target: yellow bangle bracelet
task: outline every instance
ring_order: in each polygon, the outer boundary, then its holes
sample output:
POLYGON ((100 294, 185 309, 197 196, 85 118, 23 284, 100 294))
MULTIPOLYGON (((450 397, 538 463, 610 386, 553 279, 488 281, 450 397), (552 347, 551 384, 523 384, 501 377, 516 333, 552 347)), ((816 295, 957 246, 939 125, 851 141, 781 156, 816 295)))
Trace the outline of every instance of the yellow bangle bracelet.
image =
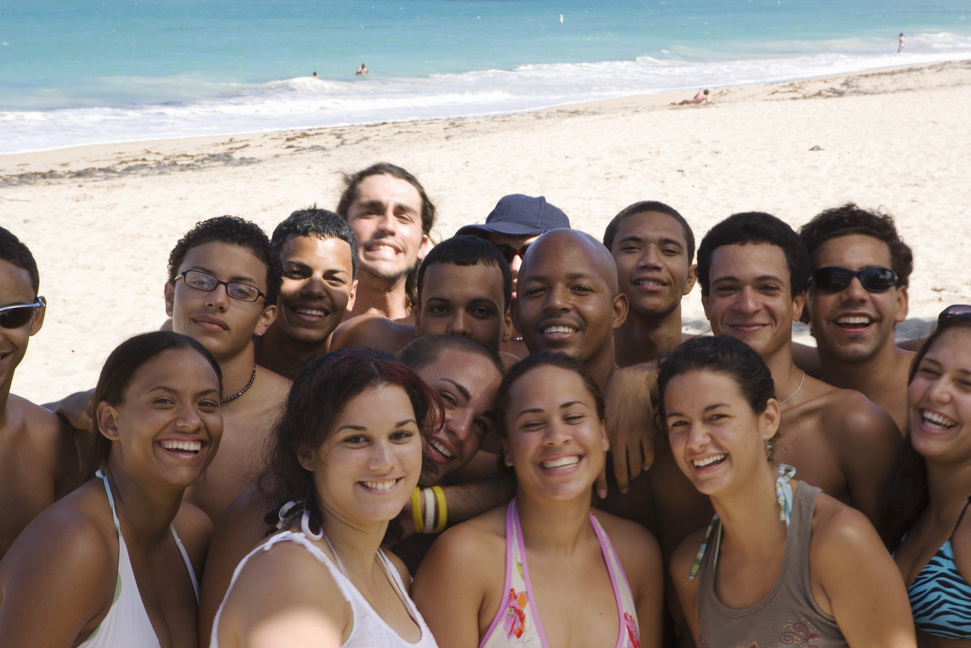
POLYGON ((440 533, 445 530, 447 521, 447 510, 446 499, 443 491, 441 487, 436 485, 432 487, 432 490, 435 495, 438 506, 438 521, 432 533, 440 533))
POLYGON ((424 528, 420 502, 420 488, 416 487, 411 497, 412 515, 416 533, 424 533, 424 528))

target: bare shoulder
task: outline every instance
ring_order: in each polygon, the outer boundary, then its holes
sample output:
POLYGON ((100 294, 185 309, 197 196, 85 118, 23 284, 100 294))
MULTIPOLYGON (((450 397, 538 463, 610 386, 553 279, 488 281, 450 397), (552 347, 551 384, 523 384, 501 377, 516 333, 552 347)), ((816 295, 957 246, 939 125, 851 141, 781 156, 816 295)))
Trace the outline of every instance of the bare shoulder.
POLYGON ((201 572, 201 567, 203 563, 213 531, 213 524, 208 515, 199 508, 188 502, 183 502, 172 525, 175 529, 189 556, 191 562, 197 572, 201 572))
POLYGON ((798 408, 811 408, 814 416, 818 417, 819 429, 835 440, 842 440, 858 438, 871 438, 874 434, 890 438, 899 439, 900 435, 895 423, 888 413, 859 391, 835 387, 812 378, 807 377, 807 381, 812 381, 814 398, 806 403, 800 404, 798 408))
POLYGON ((439 566, 462 564, 464 569, 473 569, 484 564, 493 565, 491 558, 498 552, 503 556, 505 551, 505 517, 506 505, 485 513, 448 529, 436 539, 422 563, 422 568, 417 572, 420 574, 426 563, 439 566))
POLYGON ((256 368, 257 375, 256 382, 261 383, 259 393, 265 398, 269 397, 278 401, 284 400, 290 389, 292 381, 287 378, 261 366, 257 365, 256 368))
POLYGON ((13 574, 29 574, 31 578, 43 579, 45 574, 58 574, 62 584, 66 582, 81 586, 113 581, 116 572, 118 545, 117 535, 104 491, 100 483, 89 482, 72 494, 52 505, 39 515, 23 530, 0 563, 0 579, 6 589, 13 574))
POLYGON ((593 513, 604 529, 623 559, 625 554, 646 554, 649 558, 660 560, 659 546, 655 537, 648 529, 637 523, 600 510, 594 509, 593 513))
POLYGON ((333 335, 331 346, 331 350, 356 347, 366 347, 378 349, 391 353, 395 353, 409 343, 415 336, 415 328, 413 324, 401 324, 377 314, 365 314, 353 318, 344 322, 338 326, 333 335))
POLYGON ((812 545, 814 553, 817 547, 834 551, 842 555, 849 554, 859 555, 858 551, 871 550, 874 543, 882 549, 882 545, 875 530, 867 517, 860 511, 820 491, 816 499, 812 524, 812 545))
POLYGON ((672 554, 669 564, 670 574, 676 589, 680 589, 688 582, 690 571, 701 546, 705 541, 707 529, 699 529, 686 537, 678 545, 672 554))
POLYGON ((253 553, 240 571, 226 601, 221 626, 225 623, 242 631, 257 625, 264 619, 298 609, 305 609, 334 620, 337 627, 342 627, 350 611, 337 584, 326 567, 304 547, 296 542, 278 541, 266 550, 253 553))
POLYGON ((7 403, 7 415, 8 425, 3 429, 23 433, 15 435, 17 442, 29 443, 34 451, 45 451, 49 454, 55 453, 65 439, 70 440, 69 434, 56 414, 19 396, 10 393, 7 403))

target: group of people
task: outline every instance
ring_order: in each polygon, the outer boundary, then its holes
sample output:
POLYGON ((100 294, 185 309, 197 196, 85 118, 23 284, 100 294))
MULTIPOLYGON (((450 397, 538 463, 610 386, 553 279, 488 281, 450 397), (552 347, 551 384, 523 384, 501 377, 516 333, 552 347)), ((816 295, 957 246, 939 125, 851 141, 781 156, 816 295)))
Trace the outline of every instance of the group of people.
POLYGON ((893 328, 906 317, 912 256, 889 217, 850 204, 821 212, 798 231, 766 212, 737 213, 714 226, 698 244, 685 217, 663 202, 642 201, 620 210, 599 239, 573 228, 567 215, 541 197, 505 195, 488 217, 433 245, 434 205, 415 176, 394 164, 379 163, 348 176, 336 209, 303 208, 283 220, 269 237, 255 224, 229 215, 201 221, 175 244, 169 259, 164 330, 135 335, 110 354, 95 388, 42 408, 10 393, 14 372, 46 315, 36 263, 14 232, 0 231, 0 646, 763 646, 971 647, 971 426, 971 306, 949 306, 917 352, 896 345, 893 328), (683 334, 680 303, 698 283, 712 335, 683 334), (793 344, 791 324, 808 321, 817 346, 793 344))

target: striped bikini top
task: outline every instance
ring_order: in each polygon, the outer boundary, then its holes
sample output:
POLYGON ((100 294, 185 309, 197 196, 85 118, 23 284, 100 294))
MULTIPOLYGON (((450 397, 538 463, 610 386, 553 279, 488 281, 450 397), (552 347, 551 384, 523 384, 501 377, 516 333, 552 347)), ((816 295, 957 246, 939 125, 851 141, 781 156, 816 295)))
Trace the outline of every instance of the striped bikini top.
POLYGON ((908 594, 913 613, 916 629, 924 634, 948 639, 965 640, 971 639, 971 585, 959 572, 955 563, 952 538, 971 502, 970 496, 949 538, 921 570, 908 588, 908 594))

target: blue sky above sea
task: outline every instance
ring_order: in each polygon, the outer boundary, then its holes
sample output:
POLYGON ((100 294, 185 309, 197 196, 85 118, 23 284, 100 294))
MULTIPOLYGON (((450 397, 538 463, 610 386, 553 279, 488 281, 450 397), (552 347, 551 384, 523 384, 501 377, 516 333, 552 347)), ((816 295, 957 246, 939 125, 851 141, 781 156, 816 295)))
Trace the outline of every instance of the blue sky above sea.
POLYGON ((85 144, 505 113, 585 100, 655 92, 794 79, 890 66, 971 58, 971 7, 967 3, 889 0, 639 0, 530 0, 372 0, 368 1, 254 0, 5 0, 0 5, 0 154, 85 144), (908 35, 904 53, 896 54, 898 32, 908 35), (364 79, 353 74, 362 61, 372 70, 364 79))

